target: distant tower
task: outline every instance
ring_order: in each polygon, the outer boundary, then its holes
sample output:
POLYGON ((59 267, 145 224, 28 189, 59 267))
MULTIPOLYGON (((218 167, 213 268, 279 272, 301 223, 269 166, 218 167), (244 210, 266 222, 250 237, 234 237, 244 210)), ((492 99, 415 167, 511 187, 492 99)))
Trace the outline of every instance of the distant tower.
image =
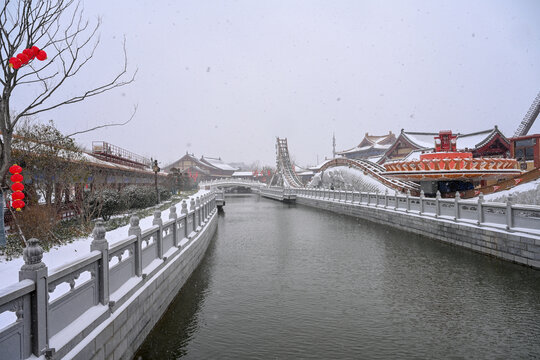
POLYGON ((336 146, 335 133, 333 133, 333 154, 332 158, 335 158, 336 156, 336 146))

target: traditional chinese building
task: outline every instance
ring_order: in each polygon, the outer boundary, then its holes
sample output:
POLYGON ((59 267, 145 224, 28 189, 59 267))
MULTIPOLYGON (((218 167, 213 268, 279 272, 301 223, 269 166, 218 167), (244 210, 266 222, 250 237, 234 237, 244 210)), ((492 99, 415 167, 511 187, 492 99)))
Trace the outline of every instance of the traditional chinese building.
POLYGON ((387 151, 392 145, 396 140, 395 135, 390 131, 387 135, 377 136, 366 133, 364 138, 356 147, 338 152, 336 154, 352 159, 364 159, 370 157, 381 155, 387 151))
POLYGON ((186 153, 183 157, 172 163, 164 167, 165 172, 174 169, 176 169, 181 172, 188 172, 192 175, 196 176, 198 180, 202 180, 225 177, 231 177, 232 175, 237 169, 225 163, 219 158, 206 157, 202 156, 201 159, 197 159, 193 154, 186 153))
MULTIPOLYGON (((466 134, 455 133, 456 147, 457 151, 464 151, 471 152, 474 158, 481 157, 510 157, 510 142, 499 130, 497 126, 492 129, 466 134)), ((389 161, 401 160, 417 159, 422 152, 433 151, 436 149, 435 138, 439 137, 439 133, 423 132, 407 132, 402 129, 401 133, 396 140, 386 151, 378 161, 379 165, 389 161)))

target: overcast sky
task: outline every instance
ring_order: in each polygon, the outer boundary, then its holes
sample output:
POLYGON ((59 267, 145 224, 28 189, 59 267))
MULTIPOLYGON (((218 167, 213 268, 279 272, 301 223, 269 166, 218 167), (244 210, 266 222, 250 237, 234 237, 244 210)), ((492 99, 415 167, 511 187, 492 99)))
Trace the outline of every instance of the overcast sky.
MULTIPOLYGON (((455 1, 182 1, 126 1, 96 0, 84 2, 86 17, 95 22, 97 15, 102 18, 101 43, 91 66, 65 89, 66 94, 74 94, 91 85, 107 80, 122 67, 121 38, 126 37, 130 69, 139 68, 135 83, 97 98, 41 115, 41 120, 54 119, 61 130, 68 133, 105 123, 123 121, 129 118, 133 105, 138 103, 138 112, 130 124, 120 128, 109 128, 76 137, 80 143, 90 147, 92 140, 104 140, 142 155, 157 157, 163 165, 176 160, 188 151, 198 156, 220 156, 224 160, 275 164, 275 136, 288 138, 290 152, 300 165, 313 164, 332 153, 332 132, 336 133, 337 151, 358 145, 366 132, 377 135, 401 130, 435 132, 444 129, 471 133, 498 125, 507 137, 513 134, 540 88, 540 1, 455 1)), ((540 119, 530 132, 540 133, 540 119)))

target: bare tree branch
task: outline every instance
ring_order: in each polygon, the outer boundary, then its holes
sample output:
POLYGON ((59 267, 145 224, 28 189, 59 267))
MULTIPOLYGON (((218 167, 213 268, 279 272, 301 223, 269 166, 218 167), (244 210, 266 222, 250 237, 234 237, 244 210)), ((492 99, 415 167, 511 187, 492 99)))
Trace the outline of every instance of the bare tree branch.
POLYGON ((69 138, 75 135, 76 135, 93 131, 102 128, 116 126, 122 126, 128 124, 134 117, 137 111, 139 105, 135 105, 132 114, 129 119, 124 122, 120 123, 105 124, 101 125, 85 130, 79 131, 66 135, 67 138, 69 138))

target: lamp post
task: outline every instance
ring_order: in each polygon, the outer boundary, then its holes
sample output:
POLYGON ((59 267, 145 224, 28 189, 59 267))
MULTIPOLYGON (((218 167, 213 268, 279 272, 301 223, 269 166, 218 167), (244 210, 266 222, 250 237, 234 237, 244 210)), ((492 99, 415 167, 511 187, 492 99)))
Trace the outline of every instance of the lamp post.
POLYGON ((158 185, 157 174, 160 170, 157 159, 154 159, 152 165, 152 170, 154 171, 155 177, 155 186, 157 198, 157 204, 161 203, 160 202, 160 196, 158 188, 158 185))

